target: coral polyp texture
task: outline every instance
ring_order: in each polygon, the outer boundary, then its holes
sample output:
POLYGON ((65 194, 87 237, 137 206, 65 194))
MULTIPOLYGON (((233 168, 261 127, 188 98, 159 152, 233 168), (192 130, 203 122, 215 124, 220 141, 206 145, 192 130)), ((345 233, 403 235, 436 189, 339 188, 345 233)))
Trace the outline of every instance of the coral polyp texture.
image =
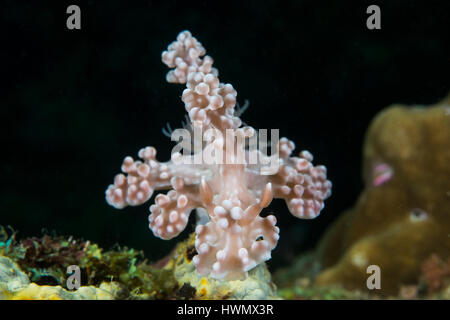
POLYGON ((374 119, 368 129, 363 149, 363 167, 365 187, 354 207, 342 214, 328 230, 320 242, 317 250, 323 270, 316 278, 315 285, 339 285, 351 290, 356 289, 369 292, 366 282, 368 277, 367 269, 369 265, 378 265, 382 271, 382 284, 380 290, 376 290, 378 295, 393 295, 401 293, 405 285, 417 284, 423 272, 425 276, 427 286, 431 293, 436 286, 429 277, 433 272, 438 279, 440 273, 445 274, 445 267, 435 260, 450 261, 450 112, 450 96, 433 106, 417 106, 393 105, 380 112, 374 119), (434 255, 429 264, 425 264, 425 270, 421 270, 420 265, 434 255))
POLYGON ((285 138, 278 139, 271 156, 266 155, 261 147, 251 149, 246 139, 256 135, 256 129, 243 125, 235 109, 237 92, 232 85, 219 82, 217 69, 213 68, 213 59, 205 54, 205 48, 187 31, 183 31, 162 55, 162 61, 171 69, 165 79, 171 83, 187 84, 181 96, 190 120, 186 127, 192 134, 199 130, 206 132, 198 147, 188 153, 172 152, 171 161, 162 162, 156 161, 156 150, 152 147, 145 147, 138 152, 141 161, 126 156, 122 166, 123 173, 117 175, 106 191, 106 201, 120 210, 128 205, 139 205, 149 200, 155 190, 171 190, 166 194, 158 194, 150 210, 149 223, 155 236, 165 239, 171 239, 185 229, 192 209, 203 208, 208 212, 209 220, 206 225, 197 225, 195 247, 198 254, 192 259, 198 272, 216 279, 234 280, 246 278, 249 270, 271 258, 271 251, 277 244, 279 233, 275 216, 260 217, 261 210, 270 204, 273 198, 284 198, 291 214, 299 218, 309 219, 317 217, 324 206, 324 200, 331 195, 331 182, 327 180, 325 166, 313 166, 311 153, 302 150, 296 158, 292 153, 295 147, 293 142, 285 138), (214 161, 197 161, 206 158, 211 154, 215 155, 214 161), (262 165, 275 161, 275 169, 262 165), (256 163, 249 161, 253 156, 260 160, 256 163))

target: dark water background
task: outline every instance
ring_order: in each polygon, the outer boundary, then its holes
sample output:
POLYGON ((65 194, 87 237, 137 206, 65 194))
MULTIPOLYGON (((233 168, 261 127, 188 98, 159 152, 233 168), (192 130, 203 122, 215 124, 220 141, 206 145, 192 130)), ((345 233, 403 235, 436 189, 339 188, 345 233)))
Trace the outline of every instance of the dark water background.
POLYGON ((450 89, 450 14, 445 5, 448 1, 261 1, 217 2, 131 1, 4 1, 0 13, 3 34, 0 52, 2 87, 0 102, 2 132, 0 214, 0 224, 13 226, 22 236, 41 235, 41 229, 88 239, 108 248, 117 243, 143 250, 151 261, 163 257, 188 231, 172 241, 157 240, 147 226, 148 204, 119 211, 105 204, 104 193, 127 154, 135 157, 140 147, 151 145, 157 147, 159 160, 168 160, 173 143, 160 132, 167 121, 175 128, 184 117, 184 106, 180 99, 184 86, 165 83, 166 66, 161 63, 160 54, 181 30, 189 29, 214 59, 222 81, 230 83, 238 90, 238 102, 250 101, 250 107, 241 118, 254 128, 280 128, 280 134, 294 141, 299 149, 309 149, 315 157, 315 163, 326 165, 333 184, 333 193, 320 217, 314 220, 298 220, 289 214, 283 201, 274 201, 268 210, 277 215, 281 238, 273 253, 272 268, 286 264, 296 255, 314 246, 328 225, 343 211, 354 203, 363 186, 360 173, 362 144, 367 126, 376 113, 392 103, 431 104, 444 97, 450 89), (79 4, 82 14, 82 29, 70 31, 66 27, 66 7, 71 4, 79 4), (370 3, 381 6, 382 30, 368 30, 366 8, 370 3))

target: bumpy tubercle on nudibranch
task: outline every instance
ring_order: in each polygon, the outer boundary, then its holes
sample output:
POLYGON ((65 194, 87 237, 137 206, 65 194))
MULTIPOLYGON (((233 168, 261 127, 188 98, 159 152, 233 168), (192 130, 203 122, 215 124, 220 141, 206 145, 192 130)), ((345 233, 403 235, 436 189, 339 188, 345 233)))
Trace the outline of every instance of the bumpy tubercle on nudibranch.
POLYGON ((172 189, 166 194, 157 194, 155 202, 150 208, 151 213, 149 217, 150 227, 156 237, 171 239, 185 229, 191 210, 204 207, 209 215, 209 221, 204 225, 197 225, 195 246, 198 254, 192 259, 199 273, 218 279, 233 280, 246 278, 248 270, 271 258, 271 251, 276 245, 279 238, 279 228, 275 226, 276 218, 272 215, 260 217, 261 210, 270 204, 273 198, 284 198, 290 211, 295 217, 308 219, 317 217, 324 206, 324 200, 331 195, 331 182, 327 180, 325 166, 312 166, 313 156, 307 151, 301 151, 298 157, 290 157, 295 147, 293 142, 285 138, 280 139, 277 146, 278 171, 268 174, 262 173, 263 168, 247 163, 251 152, 267 162, 270 158, 258 149, 250 151, 242 138, 253 136, 256 130, 248 126, 244 127, 235 110, 237 93, 231 84, 220 83, 217 69, 212 67, 213 59, 205 54, 205 48, 187 31, 183 31, 162 55, 162 61, 171 69, 165 79, 171 83, 187 84, 182 97, 193 128, 217 130, 224 137, 231 132, 232 138, 246 159, 242 164, 229 154, 233 152, 223 138, 214 137, 206 140, 199 153, 210 154, 211 150, 220 151, 226 161, 209 164, 192 161, 197 154, 173 153, 170 161, 162 163, 156 160, 156 150, 152 147, 145 147, 137 153, 142 160, 126 157, 121 168, 123 173, 117 175, 106 191, 106 201, 120 210, 128 205, 139 205, 149 200, 155 190, 172 189))

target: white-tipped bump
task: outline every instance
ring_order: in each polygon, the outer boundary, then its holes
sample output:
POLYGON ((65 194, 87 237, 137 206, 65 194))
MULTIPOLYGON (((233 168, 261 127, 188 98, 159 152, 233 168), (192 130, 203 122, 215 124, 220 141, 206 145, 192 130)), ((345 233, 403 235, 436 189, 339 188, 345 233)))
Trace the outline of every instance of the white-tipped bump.
POLYGON ((180 163, 182 159, 183 158, 181 153, 179 152, 173 152, 175 153, 171 154, 171 161, 175 164, 180 164, 180 163))
POLYGON ((214 271, 218 272, 219 271, 221 266, 219 262, 215 262, 212 267, 214 271))
POLYGON ((142 164, 138 166, 137 171, 138 175, 144 178, 148 176, 150 172, 150 167, 146 164, 142 164))
POLYGON ((214 213, 219 216, 225 215, 227 212, 227 211, 224 207, 220 206, 216 206, 214 209, 214 213))
POLYGON ((180 195, 177 200, 177 206, 178 208, 182 208, 186 207, 186 206, 188 202, 188 197, 187 199, 186 195, 180 195))
POLYGON ((304 200, 300 198, 295 198, 290 200, 290 204, 292 207, 303 206, 304 204, 304 200))
POLYGON ((304 192, 304 187, 300 185, 295 185, 294 190, 294 192, 298 198, 302 197, 302 196, 304 192))
POLYGON ((150 159, 154 159, 156 155, 156 149, 153 147, 148 146, 148 147, 143 148, 139 150, 138 155, 141 158, 146 160, 150 159))
POLYGON ((218 260, 224 260, 226 256, 226 254, 225 250, 219 250, 216 254, 217 261, 218 260))
POLYGON ((204 227, 203 225, 198 225, 195 229, 195 231, 197 235, 201 233, 203 231, 204 227))
POLYGON ((230 210, 230 214, 231 216, 234 220, 240 220, 243 216, 243 210, 239 207, 234 207, 230 210))
POLYGON ((129 175, 127 178, 127 183, 131 185, 133 185, 137 183, 138 182, 138 178, 135 176, 129 175))
POLYGON ((241 232, 242 231, 242 227, 239 224, 235 223, 232 227, 231 231, 233 232, 231 233, 237 234, 241 232))
POLYGON ((169 214, 169 220, 172 224, 173 223, 178 220, 179 216, 178 212, 174 210, 169 214))
POLYGON ((218 223, 217 223, 220 228, 224 229, 228 228, 229 224, 227 219, 225 218, 223 218, 219 220, 218 223))
POLYGON ((199 253, 203 253, 203 254, 208 252, 209 248, 208 244, 204 243, 202 243, 199 248, 199 253))
POLYGON ((277 221, 277 220, 275 216, 271 215, 267 217, 267 219, 270 223, 273 227, 276 223, 277 221))
POLYGON ((151 213, 158 214, 160 213, 160 207, 158 205, 154 204, 152 205, 151 205, 149 209, 151 213))
POLYGON ((147 192, 148 191, 150 190, 150 185, 148 181, 147 180, 143 180, 139 185, 140 188, 147 192))
POLYGON ((209 92, 209 86, 205 83, 199 83, 195 88, 195 92, 200 95, 207 95, 209 92))
POLYGON ((169 176, 170 175, 166 172, 161 172, 159 176, 159 178, 164 180, 168 178, 169 176))
POLYGON ((305 150, 304 149, 301 153, 300 151, 300 157, 305 159, 310 162, 313 160, 313 156, 309 151, 305 150))
POLYGON ((175 190, 181 190, 184 186, 184 182, 183 178, 179 177, 172 177, 170 181, 170 182, 172 186, 175 190))
POLYGON ((285 195, 287 195, 291 192, 291 188, 287 186, 282 186, 281 188, 281 192, 285 195))
POLYGON ((232 207, 232 202, 229 200, 227 199, 223 201, 222 204, 222 205, 225 209, 230 210, 232 207))
POLYGON ((210 243, 214 243, 217 239, 217 236, 214 234, 207 234, 205 237, 206 242, 210 243))
POLYGON ((137 186, 134 184, 130 185, 130 186, 128 190, 128 194, 134 194, 137 190, 137 186))
POLYGON ((114 195, 121 198, 123 195, 122 189, 115 189, 114 191, 114 195))
POLYGON ((247 257, 248 257, 248 250, 245 248, 240 248, 238 252, 238 254, 240 258, 247 257))
POLYGON ((161 207, 162 207, 168 203, 170 199, 169 198, 169 197, 163 194, 158 194, 155 199, 155 202, 161 207))
POLYGON ((154 221, 156 226, 159 227, 163 224, 163 219, 161 215, 160 215, 154 219, 156 220, 154 221))
POLYGON ((117 186, 121 186, 126 182, 126 178, 125 175, 121 174, 119 174, 115 176, 114 180, 114 184, 117 186))
POLYGON ((295 208, 295 214, 300 217, 303 217, 304 215, 304 208, 302 207, 299 207, 295 208))

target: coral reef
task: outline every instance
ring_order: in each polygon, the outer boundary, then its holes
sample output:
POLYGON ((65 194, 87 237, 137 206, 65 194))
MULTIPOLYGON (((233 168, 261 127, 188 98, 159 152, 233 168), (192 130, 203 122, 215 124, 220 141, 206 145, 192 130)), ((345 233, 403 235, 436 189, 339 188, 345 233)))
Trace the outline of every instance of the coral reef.
POLYGON ((0 254, 0 299, 41 300, 120 299, 278 299, 276 287, 271 281, 271 276, 264 263, 250 271, 246 280, 220 281, 207 276, 203 277, 197 273, 193 260, 195 253, 195 235, 177 245, 171 254, 157 263, 149 264, 142 254, 132 249, 120 248, 104 251, 95 244, 80 240, 58 236, 52 237, 48 235, 20 240, 16 240, 16 234, 8 235, 4 229, 0 226, 0 241, 0 254), (81 271, 81 288, 72 291, 66 289, 67 267, 70 263, 79 266, 81 271), (57 262, 54 258, 60 254, 57 262), (37 265, 42 266, 38 270, 37 265))
POLYGON ((102 283, 99 288, 92 286, 81 286, 78 290, 70 291, 64 289, 60 286, 42 286, 30 282, 26 274, 21 270, 17 264, 7 257, 0 256, 0 300, 82 300, 92 300, 96 299, 107 300, 115 299, 115 293, 117 290, 114 283, 102 283))
POLYGON ((30 284, 29 280, 27 276, 12 260, 7 257, 0 256, 0 299, 8 299, 18 292, 25 288, 30 284))
MULTIPOLYGON (((365 188, 354 207, 342 215, 330 229, 320 243, 318 251, 319 260, 324 270, 317 276, 316 285, 341 285, 348 289, 368 290, 365 285, 368 275, 366 268, 370 265, 378 265, 381 270, 381 290, 372 290, 381 295, 398 295, 401 289, 406 296, 414 296, 412 290, 418 284, 422 274, 421 265, 430 255, 435 254, 445 261, 449 258, 450 250, 450 111, 449 98, 440 103, 429 107, 418 106, 410 107, 394 105, 381 112, 373 121, 368 131, 364 148, 364 165, 363 172, 365 188)), ((429 279, 428 286, 434 286, 434 281, 429 279)))
MULTIPOLYGON (((0 226, 0 255, 12 259, 23 271, 30 281, 41 287, 53 288, 57 286, 66 287, 67 269, 68 265, 76 265, 80 268, 81 278, 81 284, 91 287, 114 286, 114 299, 168 299, 173 297, 174 280, 170 272, 151 267, 145 259, 142 253, 132 249, 116 247, 111 250, 105 251, 89 241, 77 240, 72 237, 52 236, 46 235, 17 240, 15 232, 7 234, 5 229, 0 226)), ((37 295, 43 293, 37 293, 37 287, 32 291, 37 295)))
POLYGON ((440 257, 433 253, 429 258, 424 261, 421 268, 422 274, 421 280, 425 283, 428 293, 433 293, 438 292, 444 288, 450 286, 450 258, 449 256, 445 262, 440 257))
POLYGON ((235 108, 237 94, 232 85, 221 83, 218 78, 218 70, 212 67, 213 59, 205 54, 205 49, 187 30, 180 33, 175 41, 162 54, 162 60, 170 69, 165 80, 171 83, 187 84, 181 96, 190 119, 185 130, 177 129, 174 133, 176 137, 189 136, 184 142, 184 154, 174 149, 170 161, 162 163, 156 160, 156 150, 152 147, 142 148, 138 154, 142 160, 135 161, 130 157, 126 157, 122 166, 123 174, 118 174, 105 193, 108 204, 120 209, 128 205, 139 205, 149 200, 155 190, 172 189, 166 194, 157 194, 149 217, 150 227, 155 235, 163 239, 171 239, 185 229, 191 210, 198 208, 205 208, 209 217, 207 224, 197 226, 195 246, 197 253, 193 261, 201 275, 228 280, 246 279, 248 271, 271 258, 271 251, 277 244, 279 234, 275 216, 260 217, 261 210, 270 204, 273 198, 281 198, 285 200, 290 212, 298 218, 315 218, 324 207, 324 200, 331 195, 331 182, 327 180, 325 166, 312 166, 313 156, 307 151, 301 151, 298 157, 291 156, 295 147, 293 142, 285 138, 278 139, 278 130, 272 140, 272 156, 265 155, 265 146, 252 143, 258 134, 252 127, 241 127, 242 123, 235 108))

